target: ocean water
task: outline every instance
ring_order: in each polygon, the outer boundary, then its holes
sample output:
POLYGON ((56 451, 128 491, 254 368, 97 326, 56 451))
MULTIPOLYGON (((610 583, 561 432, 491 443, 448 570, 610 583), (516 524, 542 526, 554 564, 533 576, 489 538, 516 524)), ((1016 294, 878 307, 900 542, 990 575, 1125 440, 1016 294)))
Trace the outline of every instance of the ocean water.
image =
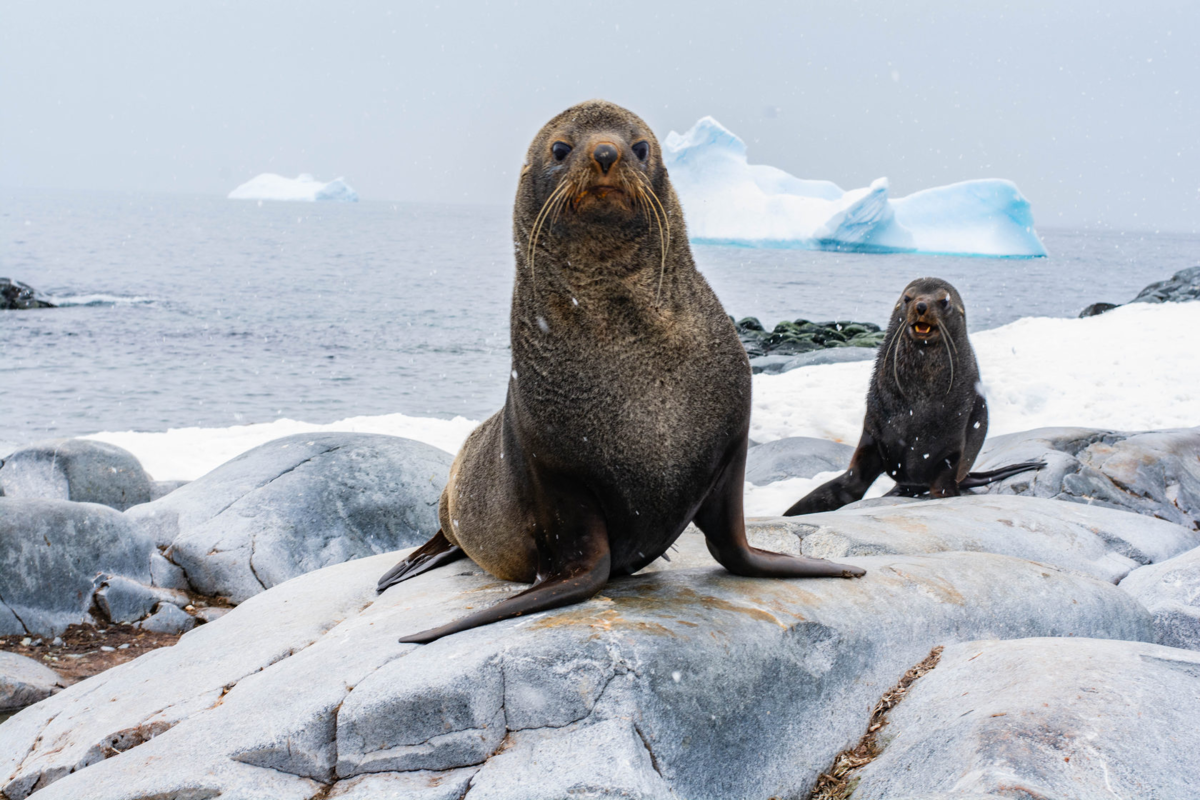
MULTIPOLYGON (((367 202, 355 204, 261 203, 195 196, 0 191, 0 274, 30 284, 66 307, 42 311, 0 312, 0 440, 12 443, 107 430, 159 431, 184 426, 222 427, 287 418, 323 424, 350 417, 401 412, 410 416, 483 418, 502 404, 509 364, 507 323, 513 271, 508 207, 367 202)), ((693 248, 697 263, 732 316, 758 316, 768 327, 783 319, 851 319, 883 323, 905 282, 927 274, 948 279, 964 294, 971 330, 982 331, 1028 316, 1072 317, 1093 301, 1125 302, 1144 286, 1200 261, 1200 236, 1047 229, 1040 231, 1051 256, 1043 259, 999 259, 838 253, 703 246, 693 248)))

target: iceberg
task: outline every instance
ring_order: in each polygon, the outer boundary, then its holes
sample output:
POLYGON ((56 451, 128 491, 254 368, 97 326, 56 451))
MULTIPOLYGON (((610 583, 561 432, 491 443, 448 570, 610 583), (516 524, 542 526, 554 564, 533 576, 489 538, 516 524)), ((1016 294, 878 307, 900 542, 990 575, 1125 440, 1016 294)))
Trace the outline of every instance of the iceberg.
POLYGON ((900 198, 890 198, 887 178, 876 179, 869 187, 845 191, 830 181, 801 179, 773 166, 748 164, 746 143, 711 117, 704 117, 682 136, 672 130, 664 142, 664 160, 687 217, 690 238, 693 243, 885 253, 905 252, 1002 257, 1039 257, 1047 253, 1034 228, 1030 204, 1013 182, 999 179, 972 180, 922 191, 900 198))
POLYGON ((231 199, 302 201, 321 201, 358 202, 358 194, 340 177, 327 183, 316 180, 311 174, 302 174, 293 180, 276 174, 263 173, 236 188, 227 197, 231 199))

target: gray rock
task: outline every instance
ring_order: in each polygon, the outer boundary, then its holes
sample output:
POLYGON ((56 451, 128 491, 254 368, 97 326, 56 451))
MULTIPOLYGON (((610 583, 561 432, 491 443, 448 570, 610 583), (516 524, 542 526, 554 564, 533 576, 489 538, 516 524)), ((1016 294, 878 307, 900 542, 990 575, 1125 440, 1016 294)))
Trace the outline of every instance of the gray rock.
POLYGON ((1134 570, 1120 582, 1120 586, 1141 602, 1152 614, 1158 643, 1173 647, 1200 651, 1200 549, 1193 549, 1174 558, 1134 570))
POLYGON ((822 472, 847 470, 854 447, 828 440, 806 437, 791 437, 761 444, 748 451, 745 480, 757 485, 764 485, 789 478, 799 477, 810 478, 822 472))
MULTIPOLYGON (((72 624, 94 621, 90 614, 95 591, 105 579, 124 578, 148 588, 150 584, 150 557, 153 547, 149 539, 132 525, 126 516, 107 506, 58 500, 0 498, 0 606, 8 609, 31 635, 55 636, 72 624)), ((4 612, 0 609, 0 631, 6 627, 4 612)))
POLYGON ((873 504, 818 514, 750 520, 746 532, 752 544, 769 550, 839 560, 845 557, 894 553, 912 554, 951 551, 990 552, 1050 564, 1115 583, 1139 566, 1164 561, 1200 545, 1200 532, 1161 520, 1106 508, 1026 497, 981 495, 922 501, 903 498, 880 498, 873 504))
POLYGON ((1113 507, 1157 517, 1200 530, 1200 427, 1135 433, 1076 428, 1046 428, 989 439, 973 469, 981 472, 1019 461, 1045 461, 1048 466, 1038 471, 1024 473, 989 486, 986 491, 993 494, 1019 494, 1113 507))
POLYGON ((396 437, 370 434, 320 433, 288 436, 255 448, 157 501, 131 509, 128 515, 161 546, 170 545, 167 556, 184 570, 193 589, 202 594, 230 597, 235 603, 300 574, 335 563, 422 543, 438 531, 437 503, 453 457, 429 445, 396 437))
POLYGON ((103 504, 121 511, 151 499, 151 481, 134 455, 121 448, 102 442, 79 439, 59 439, 41 442, 21 448, 9 455, 0 467, 0 494, 8 497, 68 500, 103 504))
POLYGON ((182 591, 188 591, 190 588, 183 570, 158 552, 154 550, 150 557, 150 567, 153 586, 182 591))
POLYGON ((183 633, 192 629, 197 625, 197 619, 183 611, 178 606, 168 603, 161 603, 156 611, 152 616, 137 624, 138 628, 148 631, 169 634, 183 633))
POLYGON ((1179 271, 1170 279, 1150 284, 1144 288, 1132 302, 1162 303, 1167 302, 1183 302, 1200 300, 1200 265, 1179 271))
POLYGON ((938 642, 1040 635, 1147 639, 1152 634, 1148 614, 1132 597, 1111 584, 1027 561, 982 552, 857 558, 868 574, 860 580, 750 580, 730 575, 712 562, 700 537, 685 534, 671 563, 656 564, 655 571, 615 580, 587 603, 467 631, 426 646, 397 644, 397 637, 448 621, 525 587, 496 580, 464 561, 374 594, 378 575, 397 560, 396 552, 346 563, 298 577, 250 599, 214 625, 199 626, 176 644, 66 690, 0 726, 0 787, 11 800, 23 800, 36 785, 38 800, 210 796, 309 799, 321 792, 365 798, 373 788, 417 778, 390 772, 402 766, 455 782, 471 773, 469 797, 561 798, 568 795, 703 798, 803 796, 836 753, 857 741, 879 696, 938 642))
POLYGON ((915 683, 879 733, 883 754, 863 769, 853 795, 854 800, 891 800, 914 797, 964 797, 975 793, 1002 797, 1167 800, 1195 796, 1200 780, 1200 730, 1194 722, 1200 715, 1200 654, 1152 644, 1084 639, 1019 639, 958 644, 947 647, 938 666, 915 683))
POLYGON ((13 712, 29 706, 46 698, 63 688, 64 684, 57 674, 39 662, 18 654, 0 651, 0 713, 13 712))
POLYGON ((150 501, 158 500, 175 490, 189 483, 191 481, 183 480, 170 480, 166 481, 153 481, 151 484, 151 492, 150 501))
POLYGON ((194 613, 195 618, 204 623, 209 623, 221 618, 229 613, 233 609, 226 607, 205 607, 197 609, 194 613))
POLYGON ((113 623, 127 623, 142 619, 151 613, 160 600, 151 587, 126 579, 118 577, 105 580, 95 592, 95 601, 104 618, 113 623))
POLYGON ((149 615, 160 603, 171 604, 180 608, 187 606, 190 601, 186 592, 145 585, 127 578, 106 576, 95 593, 95 602, 98 609, 107 621, 119 624, 137 621, 149 615))

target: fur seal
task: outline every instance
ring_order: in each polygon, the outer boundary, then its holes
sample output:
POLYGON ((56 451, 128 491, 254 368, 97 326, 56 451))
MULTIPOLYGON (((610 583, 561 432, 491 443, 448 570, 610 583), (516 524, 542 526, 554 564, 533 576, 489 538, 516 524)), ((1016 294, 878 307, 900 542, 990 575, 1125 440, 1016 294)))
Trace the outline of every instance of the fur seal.
POLYGON ((440 532, 379 579, 378 591, 466 555, 497 578, 533 584, 529 589, 465 618, 399 640, 422 643, 491 622, 583 601, 598 592, 611 576, 634 573, 659 557, 694 520, 715 559, 734 574, 756 577, 859 576, 864 570, 819 559, 786 556, 749 547, 745 534, 742 497, 750 412, 751 371, 733 324, 693 263, 680 206, 670 183, 657 139, 643 119, 605 101, 588 101, 553 117, 532 140, 520 178, 514 209, 516 275, 511 310, 512 368, 505 405, 470 434, 455 460, 439 503, 440 532))
POLYGON ((981 486, 1046 464, 1039 462, 1018 463, 985 473, 969 473, 987 434, 988 414, 986 400, 979 390, 978 366, 967 333, 965 309, 959 292, 945 280, 921 277, 906 286, 898 301, 875 363, 868 395, 863 431, 847 472, 812 491, 784 512, 789 516, 832 510, 860 499, 884 471, 898 483, 890 495, 946 497, 959 495, 962 489, 981 486))

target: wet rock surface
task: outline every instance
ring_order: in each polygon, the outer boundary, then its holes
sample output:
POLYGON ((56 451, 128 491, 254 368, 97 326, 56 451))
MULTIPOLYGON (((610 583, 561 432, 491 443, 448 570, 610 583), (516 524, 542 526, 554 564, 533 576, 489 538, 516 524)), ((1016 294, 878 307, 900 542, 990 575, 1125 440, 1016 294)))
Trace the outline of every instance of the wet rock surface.
POLYGON ((1078 428, 1046 428, 988 439, 973 469, 981 472, 1021 461, 1045 461, 1047 466, 1035 472, 1023 473, 980 490, 992 494, 1014 494, 1071 501, 1117 508, 1171 521, 1200 531, 1200 427, 1146 432, 1123 432, 1078 428))
POLYGON ((275 440, 247 452, 156 501, 134 508, 127 514, 185 573, 192 588, 201 594, 229 597, 236 603, 302 573, 347 560, 423 543, 438 530, 437 502, 453 456, 430 446, 403 438, 371 434, 323 433, 294 435, 275 440))
POLYGON ((0 785, 11 800, 36 797, 137 798, 160 795, 263 797, 370 796, 367 792, 414 781, 415 770, 462 789, 468 798, 557 798, 573 795, 646 797, 802 796, 835 754, 859 738, 878 695, 939 642, 1046 635, 1146 640, 1153 635, 1148 614, 1131 596, 1109 583, 1030 561, 985 553, 875 556, 853 560, 868 570, 859 580, 752 580, 729 575, 712 561, 700 537, 685 533, 671 562, 612 583, 586 603, 468 631, 428 645, 399 645, 396 638, 452 619, 524 587, 495 580, 468 562, 448 566, 375 595, 375 580, 400 554, 363 559, 312 572, 257 595, 221 619, 184 635, 178 644, 58 694, 0 726, 0 785))
MULTIPOLYGON (((734 323, 739 337, 751 360, 755 372, 765 371, 772 372, 785 371, 773 361, 762 361, 765 356, 795 356, 812 353, 826 349, 848 348, 877 348, 882 342, 885 335, 877 324, 849 321, 836 321, 814 322, 803 319, 779 322, 772 331, 767 331, 757 318, 748 317, 734 323)), ((813 359, 813 363, 828 363, 813 359)))
POLYGON ((855 800, 988 797, 1101 798, 1124 797, 1173 799, 1193 796, 1200 781, 1200 731, 1194 723, 1200 712, 1200 654, 1146 643, 1089 639, 1030 638, 1013 641, 980 641, 947 646, 937 667, 914 684, 905 700, 890 712, 888 724, 880 731, 883 753, 862 770, 851 796, 855 800))
POLYGON ((47 308, 54 308, 55 306, 47 300, 40 296, 36 290, 24 283, 6 278, 0 277, 0 310, 21 310, 47 308))
POLYGON ((66 500, 101 504, 123 511, 134 505, 150 502, 153 490, 152 482, 135 456, 122 448, 107 443, 81 439, 59 439, 41 442, 18 449, 6 457, 0 467, 0 495, 10 497, 66 500))

